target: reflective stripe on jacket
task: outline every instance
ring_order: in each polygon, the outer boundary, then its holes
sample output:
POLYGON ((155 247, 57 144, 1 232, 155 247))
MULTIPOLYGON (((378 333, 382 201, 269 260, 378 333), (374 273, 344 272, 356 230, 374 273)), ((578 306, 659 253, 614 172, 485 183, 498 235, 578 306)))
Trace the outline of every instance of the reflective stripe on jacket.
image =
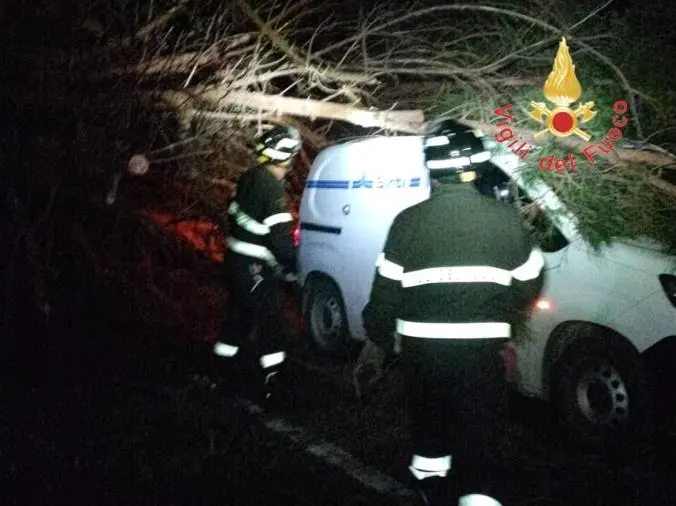
POLYGON ((449 185, 429 199, 405 210, 396 217, 390 229, 383 252, 378 257, 371 295, 362 315, 368 337, 378 344, 390 346, 392 332, 411 337, 441 339, 512 338, 512 325, 523 318, 542 286, 544 259, 542 252, 532 241, 517 210, 507 204, 482 195, 469 184, 449 185))
POLYGON ((237 202, 232 202, 229 207, 228 214, 233 217, 235 223, 251 233, 257 235, 265 235, 270 233, 270 227, 271 227, 277 224, 289 222, 293 220, 291 213, 285 212, 277 213, 267 217, 260 223, 248 215, 242 210, 237 202))
POLYGON ((285 268, 295 273, 296 268, 296 249, 293 244, 291 230, 293 218, 287 207, 284 186, 265 167, 257 166, 244 173, 238 182, 236 195, 228 209, 230 228, 227 242, 228 248, 235 253, 265 261, 272 269, 285 268))

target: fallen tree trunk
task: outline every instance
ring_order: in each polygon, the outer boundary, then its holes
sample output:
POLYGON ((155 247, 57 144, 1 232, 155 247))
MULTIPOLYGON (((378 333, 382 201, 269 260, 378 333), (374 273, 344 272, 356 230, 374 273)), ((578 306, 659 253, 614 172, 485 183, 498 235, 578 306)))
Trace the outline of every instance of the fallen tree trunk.
MULTIPOLYGON (((275 115, 287 115, 313 118, 321 118, 345 121, 366 128, 379 128, 408 133, 417 133, 421 130, 424 119, 423 111, 419 110, 404 111, 376 110, 367 110, 343 104, 310 99, 303 99, 252 92, 246 92, 238 91, 225 94, 220 90, 209 90, 194 97, 213 104, 217 107, 232 106, 271 113, 275 115)), ((165 101, 180 110, 191 102, 191 96, 183 92, 170 91, 161 94, 165 101)), ((222 119, 232 119, 232 113, 213 111, 205 111, 190 107, 186 110, 189 116, 200 115, 207 116, 213 119, 219 119, 219 115, 223 114, 222 119)))
MULTIPOLYGON (((302 99, 251 92, 236 91, 224 94, 219 90, 209 90, 195 97, 219 107, 226 105, 258 110, 260 115, 265 110, 265 117, 287 115, 314 118, 324 118, 344 121, 363 127, 377 127, 410 134, 422 134, 425 126, 424 115, 421 110, 397 111, 367 110, 348 105, 309 99, 302 99)), ((615 148, 611 154, 619 165, 636 164, 656 167, 676 165, 676 157, 653 151, 615 148)), ((162 95, 167 102, 179 110, 190 104, 192 97, 184 92, 169 91, 162 95)), ((188 107, 189 116, 201 115, 216 119, 234 119, 238 117, 237 113, 205 111, 188 107)), ((463 123, 473 128, 477 128, 493 136, 503 128, 493 124, 464 119, 463 123)), ((534 145, 545 144, 549 140, 535 138, 535 132, 527 129, 510 127, 515 135, 520 134, 525 141, 534 145)), ((658 178, 650 178, 651 185, 670 196, 676 196, 676 186, 658 178)), ((589 144, 572 138, 556 138, 559 144, 582 153, 589 144)), ((251 115, 249 120, 254 121, 262 116, 251 115)))
POLYGON ((366 110, 355 107, 337 103, 308 99, 303 99, 249 92, 233 92, 222 97, 218 96, 220 92, 215 91, 204 94, 202 98, 217 101, 219 105, 237 105, 251 109, 272 111, 278 114, 284 114, 314 118, 320 117, 330 119, 345 121, 366 128, 376 127, 410 133, 418 132, 424 120, 424 113, 419 110, 408 111, 366 110))
MULTIPOLYGON (((367 110, 348 105, 311 99, 303 99, 252 92, 237 91, 224 94, 219 90, 209 90, 197 96, 218 106, 231 105, 274 114, 340 120, 364 127, 378 127, 411 134, 420 134, 424 132, 425 123, 423 111, 419 110, 399 111, 367 110)), ((656 166, 676 165, 676 157, 653 151, 616 148, 612 151, 620 162, 656 166)), ((510 127, 515 134, 519 134, 527 142, 537 145, 549 142, 547 138, 541 139, 535 138, 535 132, 527 129, 510 127)), ((503 128, 489 123, 467 120, 462 120, 466 125, 479 129, 493 136, 503 128)), ((187 103, 190 98, 188 94, 181 92, 167 92, 162 95, 168 102, 178 107, 187 103)), ((560 145, 582 152, 590 144, 570 137, 555 139, 560 145)), ((194 110, 193 114, 205 114, 217 120, 222 113, 223 120, 237 117, 230 113, 212 112, 194 110)))

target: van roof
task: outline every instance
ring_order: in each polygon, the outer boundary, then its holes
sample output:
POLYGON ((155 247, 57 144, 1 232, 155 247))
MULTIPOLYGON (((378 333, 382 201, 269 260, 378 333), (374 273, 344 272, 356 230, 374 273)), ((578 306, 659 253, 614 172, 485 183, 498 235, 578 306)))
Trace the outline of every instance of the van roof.
POLYGON ((371 148, 373 144, 388 144, 397 145, 402 142, 407 143, 407 139, 418 139, 415 142, 422 142, 422 135, 399 135, 395 136, 379 135, 370 135, 355 138, 347 141, 341 141, 327 147, 320 152, 317 157, 318 158, 323 154, 335 155, 336 151, 344 150, 348 147, 352 148, 357 147, 358 148, 362 146, 371 148))
POLYGON ((312 164, 312 169, 324 171, 328 169, 327 177, 331 177, 338 172, 342 174, 348 171, 359 172, 367 167, 393 167, 416 167, 416 171, 424 172, 424 163, 422 147, 422 136, 409 135, 401 136, 380 136, 368 136, 332 145, 319 152, 312 164))

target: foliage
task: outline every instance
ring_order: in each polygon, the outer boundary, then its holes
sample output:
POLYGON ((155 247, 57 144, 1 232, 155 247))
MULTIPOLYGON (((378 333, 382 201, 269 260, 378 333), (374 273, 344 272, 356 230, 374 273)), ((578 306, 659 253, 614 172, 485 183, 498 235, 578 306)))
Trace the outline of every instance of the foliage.
MULTIPOLYGON (((552 25, 577 27, 565 30, 583 93, 580 101, 594 100, 597 116, 583 128, 592 135, 592 142, 599 143, 612 125, 613 105, 616 100, 633 100, 637 110, 630 109, 631 121, 623 130, 624 138, 648 141, 666 148, 676 146, 676 129, 668 112, 676 107, 676 95, 670 85, 676 78, 676 68, 670 63, 670 51, 654 51, 666 41, 664 32, 647 33, 636 23, 638 6, 623 12, 599 12, 580 25, 577 21, 585 19, 597 6, 588 1, 571 6, 555 2, 552 11, 539 18, 544 21, 555 20, 552 25), (593 47, 600 54, 593 54, 576 42, 594 38, 593 47), (628 91, 618 76, 619 70, 633 87, 628 91), (641 126, 641 132, 636 129, 636 118, 641 126)), ((601 156, 596 157, 596 165, 590 165, 582 154, 577 154, 576 172, 564 174, 539 171, 536 165, 540 154, 551 154, 565 159, 572 149, 550 142, 542 146, 537 156, 530 156, 524 169, 526 176, 539 178, 552 187, 567 206, 579 218, 580 232, 596 249, 618 237, 636 238, 646 236, 660 240, 672 251, 676 251, 675 196, 668 196, 649 182, 651 178, 659 177, 674 168, 621 165, 601 156)), ((528 116, 529 102, 544 101, 542 90, 545 79, 551 70, 558 40, 553 40, 535 49, 518 54, 514 48, 515 71, 524 78, 534 77, 535 85, 502 89, 488 97, 477 94, 475 90, 448 85, 428 109, 428 114, 455 114, 463 117, 487 119, 494 123, 500 120, 493 112, 499 106, 513 103, 514 126, 533 130, 534 123, 528 116)), ((532 27, 521 25, 508 32, 508 48, 523 47, 520 40, 534 36, 532 27)), ((535 38, 541 40, 550 34, 539 32, 535 38)), ((610 1, 605 10, 613 9, 610 1)), ((467 51, 474 51, 467 42, 467 51)), ((522 8, 515 6, 515 10, 525 12, 522 8)))

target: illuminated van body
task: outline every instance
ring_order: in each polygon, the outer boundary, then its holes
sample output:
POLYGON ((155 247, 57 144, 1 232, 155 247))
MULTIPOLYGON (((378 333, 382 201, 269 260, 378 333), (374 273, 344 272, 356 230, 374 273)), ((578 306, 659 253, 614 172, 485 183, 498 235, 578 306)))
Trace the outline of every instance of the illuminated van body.
MULTIPOLYGON (((551 233, 540 244, 545 256, 545 286, 528 323, 528 338, 509 344, 516 367, 515 386, 523 394, 556 402, 569 426, 590 441, 616 433, 617 429, 638 427, 647 416, 644 372, 649 369, 648 355, 672 360, 676 347, 676 279, 673 272, 676 259, 659 251, 659 244, 618 241, 595 252, 577 232, 577 220, 543 181, 521 178, 521 160, 511 152, 495 153, 489 164, 496 191, 536 205, 534 230, 546 222, 551 233)), ((303 291, 302 308, 306 326, 316 347, 326 353, 343 354, 351 340, 365 340, 361 314, 370 294, 377 256, 381 251, 393 219, 401 210, 429 198, 430 184, 423 160, 422 138, 418 136, 371 137, 329 147, 318 155, 309 173, 300 208, 299 281, 303 291)))
POLYGON ((315 310, 311 331, 317 345, 325 351, 341 351, 349 338, 363 340, 365 336, 360 313, 369 298, 377 256, 381 250, 394 217, 405 208, 427 199, 430 192, 429 178, 424 166, 421 136, 405 136, 401 137, 372 137, 327 148, 318 155, 313 164, 306 183, 300 209, 299 281, 306 290, 305 303, 318 292, 311 290, 315 280, 330 291, 329 284, 334 284, 333 297, 309 300, 315 310), (341 328, 336 327, 336 318, 341 318, 341 328), (317 311, 329 312, 320 319, 317 311))

